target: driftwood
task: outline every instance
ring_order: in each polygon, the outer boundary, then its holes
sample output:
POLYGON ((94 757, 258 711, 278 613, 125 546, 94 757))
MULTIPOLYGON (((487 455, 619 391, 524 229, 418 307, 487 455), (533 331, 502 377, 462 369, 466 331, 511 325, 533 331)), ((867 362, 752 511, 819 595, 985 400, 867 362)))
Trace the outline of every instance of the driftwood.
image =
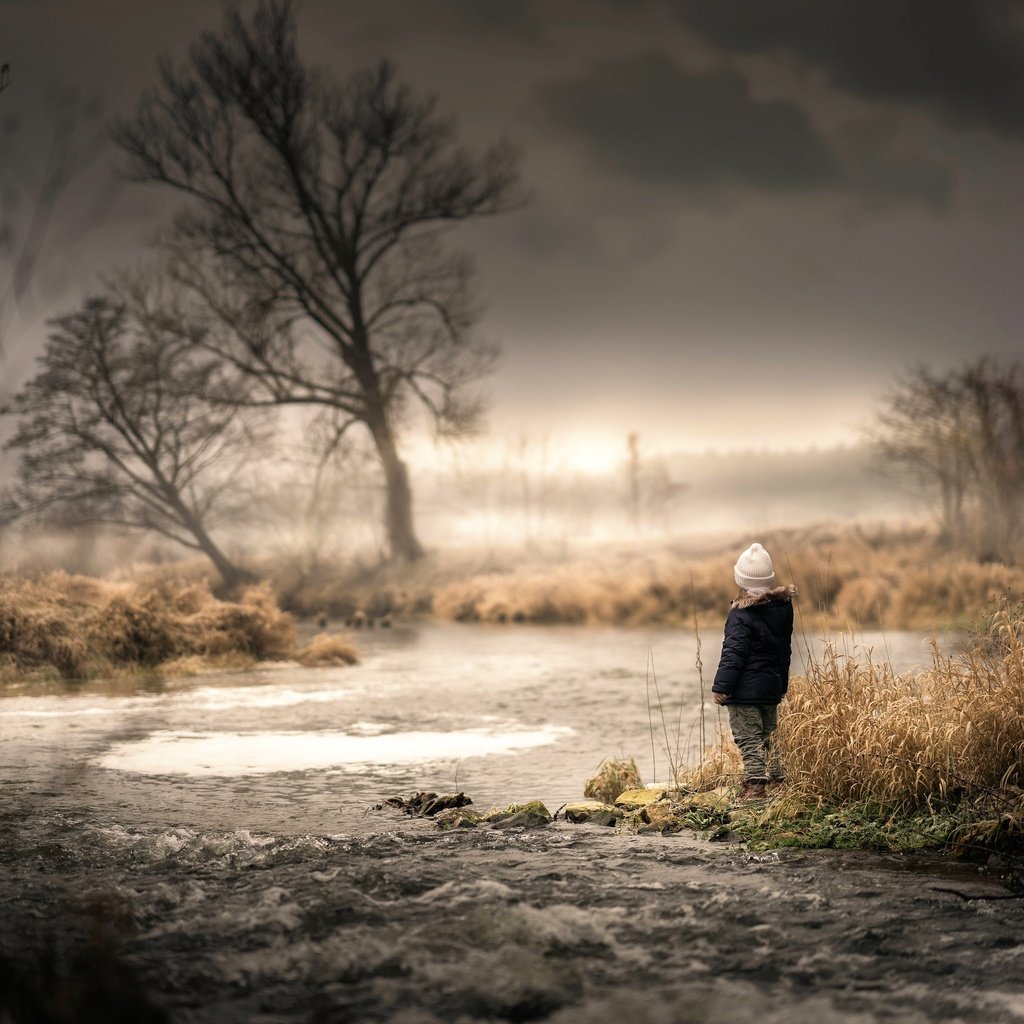
POLYGON ((391 797, 384 800, 382 805, 396 808, 411 816, 426 817, 432 817, 442 810, 462 807, 472 804, 472 800, 461 791, 457 793, 439 794, 428 792, 417 792, 407 799, 402 797, 391 797))

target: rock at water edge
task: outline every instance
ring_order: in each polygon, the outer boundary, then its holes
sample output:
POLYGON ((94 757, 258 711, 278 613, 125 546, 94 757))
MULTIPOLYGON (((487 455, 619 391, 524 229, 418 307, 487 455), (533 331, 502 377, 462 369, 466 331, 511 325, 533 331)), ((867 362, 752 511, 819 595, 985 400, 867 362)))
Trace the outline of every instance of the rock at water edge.
POLYGON ((567 804, 565 808, 565 820, 572 823, 589 823, 603 825, 612 825, 621 814, 613 805, 594 800, 586 800, 567 804))

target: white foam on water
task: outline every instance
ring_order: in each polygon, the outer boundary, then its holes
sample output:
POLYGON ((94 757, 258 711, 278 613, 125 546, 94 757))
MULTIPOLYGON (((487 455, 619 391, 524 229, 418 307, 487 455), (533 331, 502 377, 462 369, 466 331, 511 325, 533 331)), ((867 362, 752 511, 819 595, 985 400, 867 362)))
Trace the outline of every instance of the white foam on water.
POLYGON ((376 735, 357 735, 337 731, 281 733, 260 733, 159 731, 144 739, 117 744, 93 762, 106 769, 152 775, 219 776, 257 775, 318 769, 407 764, 507 754, 551 744, 574 731, 566 727, 546 726, 536 730, 494 731, 480 730, 395 732, 376 735))

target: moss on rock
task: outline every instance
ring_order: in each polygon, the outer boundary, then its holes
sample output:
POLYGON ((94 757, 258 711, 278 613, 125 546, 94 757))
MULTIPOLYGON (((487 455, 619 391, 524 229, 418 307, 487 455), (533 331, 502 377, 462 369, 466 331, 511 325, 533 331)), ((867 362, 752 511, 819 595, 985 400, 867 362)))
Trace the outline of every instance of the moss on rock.
POLYGON ((501 809, 493 808, 483 818, 497 828, 509 828, 524 827, 528 828, 543 827, 552 822, 552 816, 545 805, 541 801, 535 800, 521 804, 512 803, 501 809))
POLYGON ((572 823, 587 823, 603 825, 614 825, 623 812, 610 804, 595 800, 586 800, 567 804, 565 808, 565 820, 572 823))
POLYGON ((483 820, 482 816, 469 807, 449 807, 436 813, 433 818, 434 822, 440 829, 445 831, 464 828, 474 828, 483 820))
POLYGON ((667 798, 669 794, 669 787, 656 787, 634 788, 623 792, 615 799, 615 806, 628 809, 643 807, 647 805, 667 798))
POLYGON ((712 790, 689 794, 680 798, 679 802, 680 806, 686 809, 696 809, 722 813, 728 812, 733 802, 733 791, 730 787, 725 786, 712 790))

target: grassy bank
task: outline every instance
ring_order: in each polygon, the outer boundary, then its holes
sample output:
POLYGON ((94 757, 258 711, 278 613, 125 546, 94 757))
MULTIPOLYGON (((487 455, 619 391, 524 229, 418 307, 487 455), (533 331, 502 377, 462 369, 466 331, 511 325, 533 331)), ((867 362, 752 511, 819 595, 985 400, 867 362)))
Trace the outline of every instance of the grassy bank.
POLYGON ((124 672, 156 670, 167 673, 187 673, 214 667, 242 667, 262 660, 296 658, 307 664, 353 661, 357 655, 352 644, 343 637, 319 637, 304 648, 297 647, 293 617, 280 609, 267 586, 250 588, 235 601, 217 600, 204 583, 179 583, 169 580, 146 584, 116 583, 60 572, 37 577, 0 577, 0 684, 32 677, 78 680, 124 672))
MULTIPOLYGON (((464 622, 659 625, 689 626, 695 609, 703 625, 720 624, 734 591, 731 566, 750 537, 714 541, 688 541, 656 548, 608 547, 572 557, 560 552, 438 552, 412 566, 347 567, 325 564, 305 572, 284 561, 267 561, 258 570, 270 580, 282 606, 300 615, 348 618, 360 609, 368 615, 432 616, 464 622)), ((928 530, 821 526, 811 529, 765 532, 757 536, 773 554, 779 581, 798 585, 802 612, 807 626, 859 629, 928 629, 969 623, 992 601, 1008 593, 1024 594, 1024 569, 1010 565, 977 563, 945 549, 928 530)))
MULTIPOLYGON (((788 781, 764 805, 756 804, 730 822, 718 821, 758 845, 871 846, 895 849, 943 846, 957 852, 983 851, 1024 852, 1024 606, 1004 604, 985 618, 958 652, 948 657, 936 651, 929 669, 912 674, 895 674, 890 666, 830 645, 821 659, 811 661, 807 673, 794 679, 782 710, 774 744, 788 781)), ((738 786, 743 768, 731 738, 720 735, 699 766, 682 774, 685 789, 708 792, 738 786)))

